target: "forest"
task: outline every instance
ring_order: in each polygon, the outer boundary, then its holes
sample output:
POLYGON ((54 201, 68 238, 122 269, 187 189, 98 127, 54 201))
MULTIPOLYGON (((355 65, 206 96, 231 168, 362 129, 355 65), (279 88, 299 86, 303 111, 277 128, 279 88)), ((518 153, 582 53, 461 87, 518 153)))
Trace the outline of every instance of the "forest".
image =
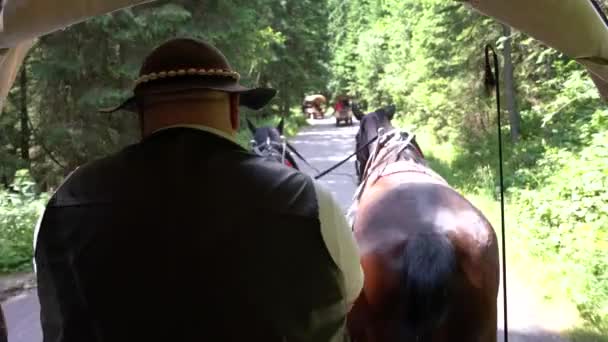
MULTIPOLYGON (((340 94, 349 94, 368 111, 390 103, 397 104, 397 124, 414 130, 432 166, 456 188, 494 208, 498 199, 496 111, 493 98, 484 87, 484 45, 495 44, 501 61, 505 166, 508 241, 511 257, 535 286, 543 289, 546 300, 566 300, 575 306, 586 328, 608 336, 608 144, 608 109, 585 70, 573 60, 533 39, 495 21, 475 13, 456 2, 440 0, 228 0, 163 0, 102 16, 39 39, 24 64, 0 116, 0 273, 31 269, 33 228, 48 198, 70 171, 87 162, 114 152, 138 139, 137 120, 129 113, 101 114, 96 109, 113 105, 128 95, 143 57, 155 46, 176 35, 199 38, 213 43, 225 53, 246 84, 275 87, 280 93, 264 111, 242 113, 258 123, 287 118, 292 135, 305 122, 298 111, 304 95, 320 93, 331 99, 340 94)), ((240 141, 247 142, 247 132, 242 131, 240 141)))

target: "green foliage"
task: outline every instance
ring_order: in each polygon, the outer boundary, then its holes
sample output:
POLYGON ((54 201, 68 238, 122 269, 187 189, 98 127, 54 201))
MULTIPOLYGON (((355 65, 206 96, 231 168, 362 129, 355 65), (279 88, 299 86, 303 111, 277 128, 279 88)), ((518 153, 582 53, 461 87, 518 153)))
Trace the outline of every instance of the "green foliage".
POLYGON ((608 342, 608 336, 599 332, 591 330, 587 328, 579 328, 568 331, 568 340, 575 342, 608 342))
POLYGON ((608 331, 608 194, 606 190, 608 183, 608 165, 606 161, 608 154, 608 133, 602 132, 593 135, 590 145, 575 153, 563 150, 559 152, 559 159, 563 165, 545 180, 541 190, 517 190, 513 200, 521 207, 519 226, 522 235, 521 239, 532 254, 545 262, 545 276, 552 281, 559 283, 562 290, 572 298, 577 305, 582 316, 588 323, 602 331, 608 331))
POLYGON ((45 194, 38 194, 35 189, 35 184, 27 170, 20 170, 16 172, 14 180, 9 189, 0 190, 0 272, 5 272, 19 270, 30 269, 33 252, 33 246, 32 242, 35 226, 49 197, 45 194))

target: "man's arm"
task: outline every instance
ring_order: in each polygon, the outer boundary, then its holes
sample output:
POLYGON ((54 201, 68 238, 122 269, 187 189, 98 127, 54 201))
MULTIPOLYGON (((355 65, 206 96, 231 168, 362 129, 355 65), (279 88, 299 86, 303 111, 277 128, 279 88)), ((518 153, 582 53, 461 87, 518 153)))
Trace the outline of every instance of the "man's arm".
MULTIPOLYGON (((34 272, 36 275, 37 271, 37 267, 35 257, 38 238, 39 233, 42 225, 42 223, 47 206, 48 208, 48 203, 42 211, 40 215, 36 225, 34 229, 33 242, 33 250, 34 252, 33 265, 34 272)), ((67 175, 59 186, 57 190, 75 173, 78 169, 78 167, 77 167, 67 175)))
MULTIPOLYGON (((44 215, 46 211, 46 207, 45 207, 40 215, 34 230, 33 243, 33 249, 35 255, 38 236, 42 222, 44 215)), ((33 266, 34 272, 36 275, 37 271, 37 268, 35 258, 35 256, 32 261, 33 261, 33 266)))
POLYGON ((352 306, 362 290, 364 278, 357 246, 351 229, 340 207, 332 194, 318 183, 315 183, 317 196, 317 200, 319 207, 319 217, 321 224, 321 232, 326 245, 332 258, 341 271, 344 277, 344 283, 345 297, 349 308, 352 306))

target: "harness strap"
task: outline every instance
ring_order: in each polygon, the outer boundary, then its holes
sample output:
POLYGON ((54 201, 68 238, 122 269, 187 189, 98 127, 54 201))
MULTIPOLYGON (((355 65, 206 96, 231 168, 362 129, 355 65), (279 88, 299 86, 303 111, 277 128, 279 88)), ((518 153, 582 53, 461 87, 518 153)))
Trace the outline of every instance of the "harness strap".
POLYGON ((388 165, 379 173, 378 178, 383 178, 381 177, 402 173, 416 173, 424 175, 431 179, 435 182, 444 185, 449 186, 446 180, 438 174, 430 169, 419 164, 409 161, 397 161, 388 165))
MULTIPOLYGON (((377 138, 379 141, 374 150, 371 154, 365 166, 365 168, 362 174, 363 180, 356 190, 353 199, 355 202, 359 200, 363 192, 366 187, 371 175, 375 172, 376 160, 379 154, 379 151, 393 141, 396 140, 400 143, 400 150, 396 153, 398 154, 407 148, 411 143, 415 136, 412 132, 407 132, 407 138, 403 141, 398 141, 403 138, 402 132, 398 129, 394 129, 386 133, 383 128, 379 128, 377 138)), ((379 177, 376 177, 373 182, 375 182, 379 177)), ((385 169, 388 165, 384 165, 385 169)))

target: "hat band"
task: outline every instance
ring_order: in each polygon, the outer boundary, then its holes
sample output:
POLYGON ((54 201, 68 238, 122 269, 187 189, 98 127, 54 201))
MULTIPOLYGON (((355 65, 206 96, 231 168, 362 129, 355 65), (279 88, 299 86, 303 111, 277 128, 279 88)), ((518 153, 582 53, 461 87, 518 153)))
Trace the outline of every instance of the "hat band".
POLYGON ((165 71, 158 72, 154 72, 144 75, 140 76, 135 82, 135 86, 144 83, 158 79, 171 78, 169 77, 186 76, 186 75, 193 76, 197 75, 200 76, 219 76, 230 77, 239 82, 240 76, 237 72, 229 70, 219 69, 199 69, 192 68, 188 69, 184 69, 165 71))

